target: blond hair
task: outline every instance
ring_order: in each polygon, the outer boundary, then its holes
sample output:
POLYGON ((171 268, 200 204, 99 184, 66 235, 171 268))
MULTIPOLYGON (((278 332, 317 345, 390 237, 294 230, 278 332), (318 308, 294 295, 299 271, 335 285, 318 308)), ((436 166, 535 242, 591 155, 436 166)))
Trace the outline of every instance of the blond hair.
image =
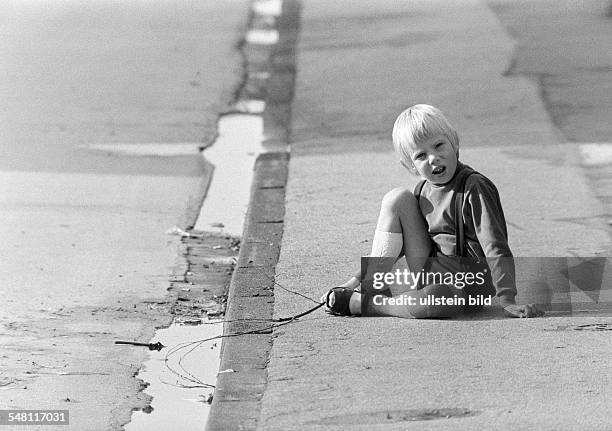
POLYGON ((440 110, 430 105, 424 104, 417 104, 406 109, 398 116, 394 124, 392 135, 394 149, 396 153, 405 166, 414 174, 418 174, 410 156, 410 145, 414 144, 418 144, 428 139, 433 135, 440 134, 446 137, 458 156, 459 148, 459 138, 457 133, 440 110))

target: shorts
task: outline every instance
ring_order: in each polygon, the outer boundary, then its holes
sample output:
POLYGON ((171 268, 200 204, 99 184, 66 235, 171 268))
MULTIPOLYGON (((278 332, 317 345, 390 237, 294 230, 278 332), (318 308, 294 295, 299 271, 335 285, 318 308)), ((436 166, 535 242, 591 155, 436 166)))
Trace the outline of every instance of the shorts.
MULTIPOLYGON (((430 284, 450 284, 459 289, 464 289, 466 296, 474 297, 479 296, 495 296, 496 292, 492 281, 490 269, 485 258, 448 256, 443 254, 434 248, 424 267, 424 275, 418 284, 417 289, 421 289, 430 284)), ((471 312, 482 311, 483 305, 465 305, 465 312, 471 312)))

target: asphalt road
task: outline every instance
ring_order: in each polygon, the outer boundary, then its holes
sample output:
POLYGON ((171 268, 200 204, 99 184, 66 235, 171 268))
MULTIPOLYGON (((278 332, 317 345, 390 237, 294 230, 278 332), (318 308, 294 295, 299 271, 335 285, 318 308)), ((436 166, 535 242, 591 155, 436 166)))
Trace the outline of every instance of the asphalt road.
MULTIPOLYGON (((495 0, 488 3, 516 43, 514 54, 506 74, 510 76, 527 78, 537 83, 542 100, 562 142, 570 144, 583 143, 599 143, 611 148, 612 141, 612 54, 608 48, 612 43, 612 3, 608 0, 598 0, 586 2, 560 1, 513 1, 495 0)), ((598 220, 581 220, 582 223, 603 223, 612 228, 612 166, 608 155, 604 164, 600 154, 594 153, 594 162, 586 166, 585 175, 604 209, 598 220)))
POLYGON ((541 88, 543 100, 554 123, 568 142, 612 142, 611 114, 612 110, 612 53, 609 48, 612 44, 612 11, 610 0, 597 0, 585 2, 541 0, 537 1, 515 0, 493 0, 488 3, 516 42, 516 49, 507 74, 513 76, 524 76, 537 81, 541 88))
POLYGON ((184 222, 198 200, 202 178, 208 173, 196 148, 215 139, 217 115, 227 109, 242 78, 241 58, 236 48, 249 16, 247 0, 183 3, 166 1, 100 2, 8 1, 0 5, 0 99, 0 215, 2 302, 0 309, 0 403, 4 409, 70 409, 72 429, 113 430, 129 420, 132 410, 149 404, 135 375, 146 354, 143 349, 112 345, 114 340, 148 340, 157 326, 169 323, 169 304, 164 298, 170 274, 182 270, 178 237, 168 236, 165 231, 184 222))

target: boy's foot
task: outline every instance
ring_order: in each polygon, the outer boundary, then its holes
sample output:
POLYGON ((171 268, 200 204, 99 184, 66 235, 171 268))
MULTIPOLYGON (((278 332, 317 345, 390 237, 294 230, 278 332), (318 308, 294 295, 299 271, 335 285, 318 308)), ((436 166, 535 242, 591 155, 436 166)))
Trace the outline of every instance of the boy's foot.
POLYGON ((325 303, 331 313, 345 316, 361 314, 361 294, 353 288, 347 287, 334 287, 320 300, 325 303))

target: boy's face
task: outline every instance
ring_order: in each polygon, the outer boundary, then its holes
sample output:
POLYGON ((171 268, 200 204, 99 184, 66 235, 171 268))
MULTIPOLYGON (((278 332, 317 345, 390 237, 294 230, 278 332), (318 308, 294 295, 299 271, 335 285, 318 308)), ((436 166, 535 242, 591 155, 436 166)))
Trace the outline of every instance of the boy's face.
POLYGON ((437 134, 420 143, 412 143, 410 146, 410 154, 412 161, 420 176, 429 181, 435 184, 444 184, 451 180, 456 170, 458 161, 456 153, 447 137, 441 134, 437 134))

